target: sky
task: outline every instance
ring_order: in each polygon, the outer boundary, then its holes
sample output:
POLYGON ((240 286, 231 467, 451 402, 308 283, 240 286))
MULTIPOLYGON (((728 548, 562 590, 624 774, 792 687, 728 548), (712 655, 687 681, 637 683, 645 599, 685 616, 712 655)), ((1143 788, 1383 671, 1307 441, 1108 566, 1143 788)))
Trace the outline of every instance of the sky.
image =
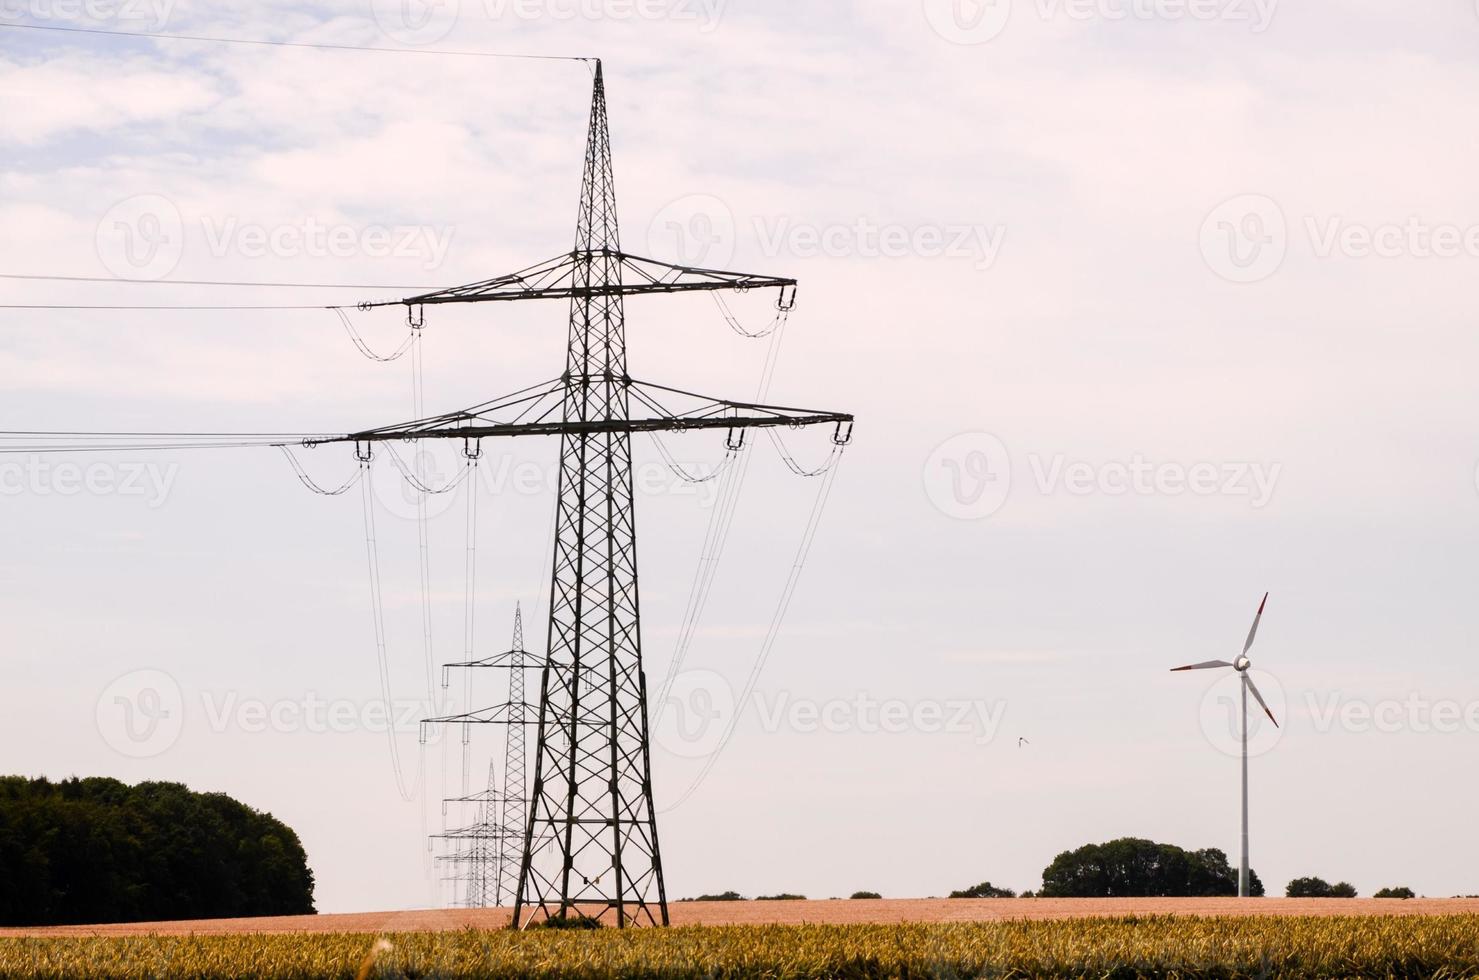
MULTIPOLYGON (((644 645, 654 692, 654 782, 668 893, 936 896, 983 881, 1028 890, 1058 852, 1126 835, 1237 854, 1240 809, 1233 677, 1167 668, 1237 655, 1260 598, 1272 593, 1251 658, 1281 729, 1256 720, 1251 735, 1252 866, 1273 891, 1304 874, 1441 896, 1479 892, 1479 869, 1466 859, 1479 740, 1478 617, 1468 585, 1479 571, 1479 341, 1468 327, 1479 244, 1478 10, 1467 0, 1396 6, 1361 0, 945 0, 798 4, 753 0, 358 0, 211 5, 169 0, 0 0, 0 272, 103 280, 0 279, 0 306, 307 306, 216 311, 7 309, 0 325, 0 430, 334 433, 413 418, 412 363, 365 359, 327 307, 494 277, 569 250, 592 79, 585 62, 425 54, 458 51, 604 58, 624 246, 641 255, 800 279, 797 307, 779 335, 742 337, 706 295, 637 298, 627 305, 632 375, 742 401, 756 396, 772 352, 771 402, 855 413, 857 421, 775 644, 765 639, 826 477, 797 476, 769 440, 758 440, 707 603, 668 685, 718 486, 680 479, 649 440, 636 440, 644 645), (23 24, 382 47, 417 55, 218 44, 16 29, 23 24), (330 284, 309 288, 183 285, 196 281, 330 284)), ((417 498, 381 457, 371 485, 387 642, 382 686, 361 491, 316 496, 275 449, 0 457, 0 772, 171 781, 229 794, 288 822, 304 839, 322 911, 414 909, 448 901, 426 836, 457 820, 465 752, 457 737, 418 741, 427 706, 494 700, 496 678, 440 689, 434 665, 503 651, 521 603, 532 650, 543 646, 555 446, 520 440, 488 448, 475 480, 426 500, 427 583, 420 576, 417 498), (478 487, 469 642, 467 487, 478 487)), ((558 302, 430 310, 421 343, 425 411, 455 410, 560 374, 567 310, 558 302)), ((390 353, 408 336, 401 311, 349 312, 367 347, 390 353)), ((689 434, 665 444, 690 477, 723 461, 723 435, 689 434)), ((356 474, 352 450, 328 447, 297 454, 310 478, 332 489, 356 474)), ((783 434, 797 470, 825 465, 829 431, 783 434)), ((502 747, 488 728, 465 751, 474 791, 502 747)), ((741 330, 766 328, 772 296, 730 297, 741 330)), ((438 488, 462 473, 456 447, 433 447, 427 465, 438 488)))

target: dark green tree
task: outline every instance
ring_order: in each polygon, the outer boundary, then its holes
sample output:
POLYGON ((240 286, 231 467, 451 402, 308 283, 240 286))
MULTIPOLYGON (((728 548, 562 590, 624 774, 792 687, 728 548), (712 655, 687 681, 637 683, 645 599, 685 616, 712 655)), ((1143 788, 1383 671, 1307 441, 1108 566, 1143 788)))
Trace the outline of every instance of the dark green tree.
MULTIPOLYGON (((1043 873, 1043 887, 1037 892, 1040 897, 1206 897, 1237 895, 1239 874, 1229 865, 1225 852, 1214 848, 1193 851, 1138 838, 1123 838, 1101 844, 1092 844, 1059 854, 1043 873)), ((1250 873, 1250 893, 1258 897, 1264 894, 1263 884, 1255 873, 1250 873)))
POLYGON ((1015 892, 1008 889, 998 888, 986 881, 961 891, 953 891, 949 894, 948 898, 1016 898, 1015 892))
POLYGON ((178 784, 145 782, 132 787, 113 779, 69 779, 55 784, 45 779, 0 776, 0 925, 79 924, 313 913, 313 879, 301 843, 293 831, 269 815, 254 810, 222 794, 197 794, 178 784))
POLYGON ((1374 893, 1373 898, 1408 899, 1413 899, 1417 896, 1411 888, 1404 886, 1398 886, 1396 887, 1386 887, 1381 889, 1374 893))
POLYGON ((1354 886, 1347 882, 1339 882, 1333 885, 1318 877, 1304 877, 1291 880, 1286 888, 1286 897, 1295 898, 1357 898, 1357 891, 1354 886))
POLYGON ((881 894, 873 891, 860 891, 853 893, 850 897, 851 899, 870 900, 876 900, 882 898, 881 894))

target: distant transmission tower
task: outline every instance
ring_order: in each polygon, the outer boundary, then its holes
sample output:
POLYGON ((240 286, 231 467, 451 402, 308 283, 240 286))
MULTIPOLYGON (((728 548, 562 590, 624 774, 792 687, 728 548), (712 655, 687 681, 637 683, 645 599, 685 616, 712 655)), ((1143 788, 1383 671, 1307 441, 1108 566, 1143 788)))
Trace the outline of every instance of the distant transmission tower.
MULTIPOLYGON (((620 245, 603 72, 597 61, 575 244, 567 254, 507 276, 374 306, 404 305, 417 324, 431 305, 559 298, 570 300, 568 351, 561 377, 464 411, 310 442, 353 442, 364 460, 378 441, 461 439, 469 452, 485 436, 558 435, 561 439, 557 515, 546 652, 542 673, 534 770, 514 916, 515 925, 548 918, 592 918, 616 924, 668 924, 668 912, 652 794, 646 684, 641 647, 631 442, 632 433, 726 429, 730 449, 740 450, 747 428, 834 425, 833 442, 844 446, 850 438, 852 415, 726 401, 633 379, 627 366, 624 297, 643 294, 777 288, 782 311, 794 304, 796 280, 678 266, 624 253, 620 245)), ((519 724, 511 708, 432 722, 519 724)))
POLYGON ((442 879, 453 884, 453 904, 467 908, 489 908, 501 905, 498 883, 499 869, 509 831, 499 821, 501 810, 500 794, 497 788, 496 767, 490 762, 487 788, 484 792, 445 801, 452 804, 477 804, 473 823, 433 835, 431 839, 445 842, 448 846, 447 853, 438 856, 437 861, 450 869, 442 879))
MULTIPOLYGON (((488 872, 485 878, 492 900, 471 907, 502 907, 506 899, 513 903, 521 861, 529 799, 526 794, 526 727, 537 714, 537 706, 525 702, 525 669, 541 666, 541 661, 529 659, 524 642, 521 607, 516 605, 512 644, 508 651, 482 660, 444 665, 444 677, 454 669, 498 668, 508 670, 508 698, 503 703, 449 719, 435 719, 433 723, 468 725, 486 723, 489 716, 498 715, 507 726, 502 771, 502 791, 498 790, 496 771, 491 762, 488 790, 484 793, 444 801, 448 803, 477 803, 488 811, 486 821, 496 827, 498 832, 491 837, 497 844, 486 856, 488 872)), ((451 839, 465 842, 465 838, 438 833, 432 839, 451 839)))

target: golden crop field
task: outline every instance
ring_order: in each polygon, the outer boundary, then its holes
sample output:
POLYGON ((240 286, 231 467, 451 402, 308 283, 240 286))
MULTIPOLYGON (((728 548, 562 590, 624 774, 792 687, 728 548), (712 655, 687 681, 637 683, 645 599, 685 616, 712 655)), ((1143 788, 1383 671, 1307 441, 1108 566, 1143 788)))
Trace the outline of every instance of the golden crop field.
POLYGON ((458 978, 698 978, 949 978, 1062 976, 1083 977, 1479 977, 1479 914, 1423 917, 1228 918, 1138 918, 897 925, 788 925, 676 928, 665 930, 400 933, 381 936, 338 934, 307 935, 0 939, 0 977, 27 980, 68 977, 169 978, 458 978))

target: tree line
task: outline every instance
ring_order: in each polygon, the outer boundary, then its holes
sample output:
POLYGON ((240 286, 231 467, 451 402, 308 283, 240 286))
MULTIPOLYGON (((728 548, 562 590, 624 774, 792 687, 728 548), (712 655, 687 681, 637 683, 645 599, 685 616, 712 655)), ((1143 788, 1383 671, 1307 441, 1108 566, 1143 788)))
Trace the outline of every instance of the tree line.
POLYGON ((106 777, 56 781, 0 776, 0 925, 84 924, 314 913, 314 877, 297 834, 278 820, 219 793, 194 793, 178 783, 146 782, 133 786, 106 777))

